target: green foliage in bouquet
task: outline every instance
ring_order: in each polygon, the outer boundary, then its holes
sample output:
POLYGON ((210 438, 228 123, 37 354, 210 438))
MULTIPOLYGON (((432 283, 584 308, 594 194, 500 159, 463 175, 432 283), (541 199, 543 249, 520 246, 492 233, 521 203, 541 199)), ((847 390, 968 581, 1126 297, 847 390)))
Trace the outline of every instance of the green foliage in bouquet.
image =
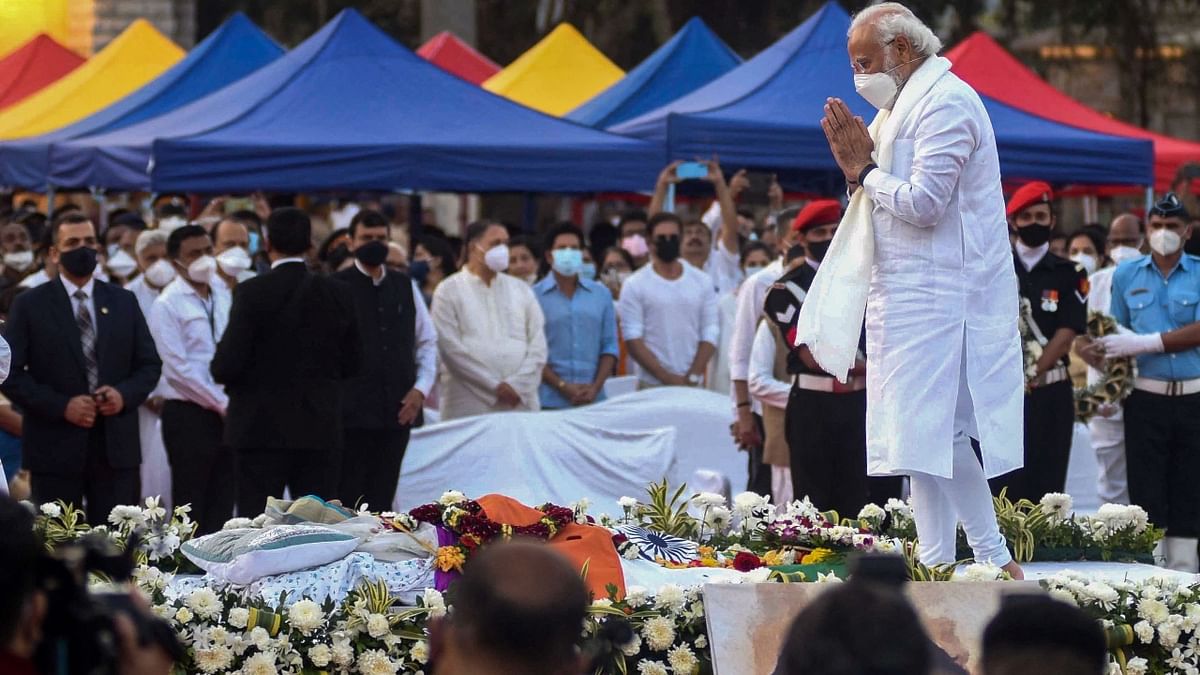
POLYGON ((682 498, 688 486, 684 483, 672 493, 668 485, 667 479, 663 478, 661 482, 652 483, 647 488, 649 504, 638 504, 635 508, 635 516, 650 529, 669 535, 687 538, 696 537, 700 529, 700 523, 688 513, 690 498, 682 498))

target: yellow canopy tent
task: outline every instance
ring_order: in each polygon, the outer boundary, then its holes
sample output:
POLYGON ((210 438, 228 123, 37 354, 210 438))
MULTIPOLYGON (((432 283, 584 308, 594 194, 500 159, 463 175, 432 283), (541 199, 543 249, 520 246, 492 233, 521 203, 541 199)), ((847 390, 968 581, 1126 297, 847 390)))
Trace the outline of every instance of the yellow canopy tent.
POLYGON ((144 20, 139 18, 94 57, 61 79, 0 113, 0 139, 13 139, 39 135, 70 124, 106 107, 152 80, 184 56, 184 51, 144 20))
POLYGON ((484 82, 484 88, 529 107, 556 116, 562 116, 593 97, 623 77, 624 72, 599 51, 576 29, 568 23, 562 23, 539 42, 498 73, 484 82))

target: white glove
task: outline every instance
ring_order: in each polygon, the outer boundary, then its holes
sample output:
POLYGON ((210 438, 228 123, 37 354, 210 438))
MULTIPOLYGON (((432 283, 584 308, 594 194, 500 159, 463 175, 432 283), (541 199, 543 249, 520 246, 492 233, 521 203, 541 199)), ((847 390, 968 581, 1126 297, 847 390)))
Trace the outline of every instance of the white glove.
POLYGON ((1160 353, 1164 351, 1164 347, 1160 333, 1148 334, 1134 334, 1116 334, 1103 337, 1096 340, 1102 345, 1106 358, 1115 358, 1152 353, 1160 353))

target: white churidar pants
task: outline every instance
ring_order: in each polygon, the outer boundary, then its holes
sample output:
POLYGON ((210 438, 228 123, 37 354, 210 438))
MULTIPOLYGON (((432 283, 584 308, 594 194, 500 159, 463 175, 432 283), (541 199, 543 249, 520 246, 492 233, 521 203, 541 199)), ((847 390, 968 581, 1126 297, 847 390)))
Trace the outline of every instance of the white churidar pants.
POLYGON ((1098 487, 1098 496, 1101 504, 1110 503, 1129 504, 1127 477, 1124 422, 1120 415, 1115 419, 1096 416, 1088 423, 1093 449, 1099 466, 1098 487))

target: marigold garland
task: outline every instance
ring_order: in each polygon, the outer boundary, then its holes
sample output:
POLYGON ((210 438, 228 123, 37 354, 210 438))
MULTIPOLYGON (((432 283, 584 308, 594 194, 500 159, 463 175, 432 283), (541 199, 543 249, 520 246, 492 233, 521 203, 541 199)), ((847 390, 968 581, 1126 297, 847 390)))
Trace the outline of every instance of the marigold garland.
POLYGON ((496 522, 487 516, 482 506, 476 500, 465 500, 449 504, 431 503, 414 508, 408 514, 417 521, 447 528, 459 538, 456 545, 440 547, 437 553, 437 566, 442 572, 460 571, 468 556, 476 549, 495 540, 507 540, 517 537, 552 539, 562 528, 575 521, 575 513, 573 509, 548 503, 536 508, 545 515, 535 524, 520 526, 496 522))

